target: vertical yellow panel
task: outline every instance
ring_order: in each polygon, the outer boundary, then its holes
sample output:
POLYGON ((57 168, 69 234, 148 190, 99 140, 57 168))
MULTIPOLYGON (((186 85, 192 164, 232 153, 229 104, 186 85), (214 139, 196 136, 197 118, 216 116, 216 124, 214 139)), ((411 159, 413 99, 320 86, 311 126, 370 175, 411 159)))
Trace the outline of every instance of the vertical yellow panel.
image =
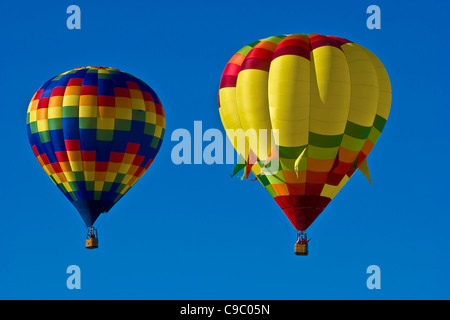
POLYGON ((311 56, 312 60, 311 95, 310 126, 310 132, 321 135, 338 135, 344 133, 349 108, 350 96, 350 75, 345 56, 341 50, 332 46, 323 46, 313 50, 311 56))
POLYGON ((284 55, 278 57, 272 61, 269 73, 269 85, 268 89, 270 114, 272 129, 279 129, 279 138, 275 140, 275 144, 286 147, 296 147, 308 144, 310 102, 310 61, 301 56, 293 55, 284 55))
POLYGON ((351 86, 351 92, 350 107, 348 115, 348 121, 350 121, 361 126, 367 127, 371 127, 375 117, 378 101, 378 84, 376 72, 373 65, 368 56, 361 48, 360 46, 353 43, 347 43, 342 46, 342 49, 345 54, 350 72, 351 86))
POLYGON ((253 69, 246 69, 239 72, 237 80, 236 90, 237 106, 242 126, 245 131, 251 130, 259 137, 262 130, 266 130, 266 144, 260 148, 259 139, 257 142, 249 140, 250 147, 260 160, 265 160, 271 152, 271 125, 268 98, 268 72, 263 70, 253 69))
POLYGON ((367 55, 372 63, 374 67, 377 76, 378 86, 379 91, 378 94, 378 98, 377 115, 378 115, 387 120, 389 115, 391 103, 391 86, 388 74, 385 68, 379 59, 371 52, 367 49, 363 47, 359 46, 367 55))
POLYGON ((228 137, 236 150, 238 154, 242 155, 246 159, 248 158, 249 150, 248 146, 248 142, 244 135, 243 141, 239 143, 239 139, 236 136, 238 132, 237 130, 241 130, 245 133, 240 120, 237 106, 236 95, 236 87, 225 87, 220 89, 219 94, 219 98, 220 106, 219 111, 222 122, 224 127, 227 132, 228 137), (233 130, 236 135, 230 136, 228 130, 233 130))

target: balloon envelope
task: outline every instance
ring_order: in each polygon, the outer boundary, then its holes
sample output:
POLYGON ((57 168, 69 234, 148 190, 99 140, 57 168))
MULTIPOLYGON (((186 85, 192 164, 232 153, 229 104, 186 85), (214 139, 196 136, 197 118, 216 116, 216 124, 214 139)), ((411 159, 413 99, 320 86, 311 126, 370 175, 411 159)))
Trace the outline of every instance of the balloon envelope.
POLYGON ((102 67, 81 67, 61 74, 47 81, 34 95, 29 105, 27 115, 27 129, 30 143, 34 153, 40 164, 52 180, 76 208, 87 226, 92 226, 100 214, 106 212, 129 190, 151 165, 161 145, 164 134, 165 124, 164 110, 158 97, 150 87, 138 78, 114 68, 102 67))
POLYGON ((272 130, 276 149, 271 148, 268 143, 262 143, 257 139, 247 139, 245 147, 239 144, 235 136, 228 135, 237 152, 247 159, 254 153, 259 161, 252 168, 253 172, 282 209, 297 230, 306 230, 358 168, 368 176, 366 158, 371 151, 384 127, 389 114, 391 98, 391 89, 387 72, 377 57, 364 47, 343 38, 318 35, 295 34, 276 36, 253 42, 240 50, 230 59, 222 75, 219 91, 219 112, 225 129, 249 131, 272 130), (266 175, 262 167, 275 159, 280 162, 278 168, 266 175))

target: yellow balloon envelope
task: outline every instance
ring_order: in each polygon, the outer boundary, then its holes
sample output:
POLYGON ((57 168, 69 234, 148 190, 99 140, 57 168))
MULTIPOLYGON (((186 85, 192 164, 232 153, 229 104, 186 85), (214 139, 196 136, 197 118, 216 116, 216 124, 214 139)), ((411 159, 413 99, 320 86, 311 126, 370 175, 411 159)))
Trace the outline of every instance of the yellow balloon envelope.
POLYGON ((391 101, 391 89, 388 74, 379 59, 367 49, 346 39, 328 36, 295 34, 271 37, 251 43, 240 50, 230 59, 222 75, 219 92, 219 109, 222 122, 232 143, 239 154, 247 160, 253 153, 257 161, 250 169, 283 210, 295 228, 302 231, 307 229, 358 168, 370 179, 366 159, 380 135, 388 118, 391 101), (232 133, 240 132, 257 132, 262 134, 253 139, 246 135, 245 144, 239 143, 239 138, 232 133), (268 169, 270 162, 278 161, 277 169, 268 169))

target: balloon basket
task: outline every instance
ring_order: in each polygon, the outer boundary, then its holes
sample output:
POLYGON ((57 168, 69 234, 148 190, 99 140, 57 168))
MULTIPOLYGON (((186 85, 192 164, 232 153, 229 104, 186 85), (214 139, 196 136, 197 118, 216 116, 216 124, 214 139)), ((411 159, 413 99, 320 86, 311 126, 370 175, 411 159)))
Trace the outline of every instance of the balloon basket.
POLYGON ((298 255, 304 256, 308 255, 308 245, 307 243, 303 244, 296 243, 295 246, 295 254, 298 255))
POLYGON ((93 249, 98 248, 98 239, 96 238, 89 238, 91 239, 86 239, 86 248, 89 249, 93 249))

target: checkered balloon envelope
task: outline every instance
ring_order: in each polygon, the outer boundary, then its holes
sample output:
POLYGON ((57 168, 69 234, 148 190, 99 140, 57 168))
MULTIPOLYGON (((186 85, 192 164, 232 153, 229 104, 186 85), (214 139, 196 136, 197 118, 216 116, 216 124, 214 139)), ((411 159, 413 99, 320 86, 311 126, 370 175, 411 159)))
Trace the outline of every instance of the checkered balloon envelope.
POLYGON ((143 81, 129 74, 114 68, 89 66, 74 69, 60 74, 43 84, 32 98, 27 111, 27 128, 29 140, 35 156, 46 173, 78 211, 87 226, 92 226, 101 213, 108 212, 139 179, 152 163, 160 148, 163 139, 165 127, 165 117, 163 107, 156 93, 143 81))

